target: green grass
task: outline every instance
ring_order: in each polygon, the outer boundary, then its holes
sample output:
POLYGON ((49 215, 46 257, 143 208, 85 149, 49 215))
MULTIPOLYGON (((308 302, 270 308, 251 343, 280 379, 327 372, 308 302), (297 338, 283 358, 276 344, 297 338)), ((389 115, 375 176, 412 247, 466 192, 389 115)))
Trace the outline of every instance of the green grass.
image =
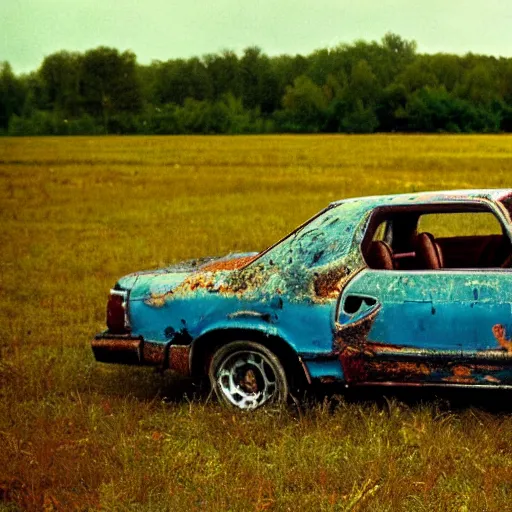
POLYGON ((189 383, 145 369, 95 364, 89 346, 90 337, 104 328, 104 310, 109 287, 123 274, 196 256, 263 249, 331 201, 349 196, 453 188, 510 187, 512 182, 512 137, 502 136, 273 136, 269 137, 190 137, 0 138, 0 295, 0 511, 13 510, 324 510, 418 511, 437 510, 508 510, 512 497, 512 417, 508 412, 492 413, 470 405, 450 409, 444 401, 358 400, 335 396, 297 409, 241 414, 225 411, 207 398, 195 399, 189 383))

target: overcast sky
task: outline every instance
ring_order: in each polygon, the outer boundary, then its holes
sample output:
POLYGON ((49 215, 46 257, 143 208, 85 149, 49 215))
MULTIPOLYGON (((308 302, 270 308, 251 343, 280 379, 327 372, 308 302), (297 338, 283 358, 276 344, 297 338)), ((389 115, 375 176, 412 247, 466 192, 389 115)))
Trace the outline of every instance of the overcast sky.
POLYGON ((259 45, 267 55, 307 53, 319 48, 332 47, 358 39, 379 40, 388 30, 418 42, 418 51, 432 53, 441 51, 463 54, 467 52, 512 56, 512 0, 130 0, 0 0, 0 61, 8 60, 16 72, 35 71, 45 56, 62 49, 81 51, 103 45, 134 51, 140 63, 149 63, 152 59, 166 60, 170 58, 197 56, 229 49, 239 52, 248 45, 259 45))

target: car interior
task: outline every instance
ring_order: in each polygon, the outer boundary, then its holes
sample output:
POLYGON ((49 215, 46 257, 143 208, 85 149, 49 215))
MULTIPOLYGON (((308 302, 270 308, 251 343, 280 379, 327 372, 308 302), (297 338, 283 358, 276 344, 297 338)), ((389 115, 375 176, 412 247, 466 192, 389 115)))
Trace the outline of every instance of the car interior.
POLYGON ((382 208, 374 212, 362 244, 363 255, 369 268, 385 270, 422 270, 504 268, 512 268, 512 245, 508 235, 498 219, 491 211, 478 207, 464 209, 459 206, 444 206, 434 205, 430 207, 412 207, 382 208))

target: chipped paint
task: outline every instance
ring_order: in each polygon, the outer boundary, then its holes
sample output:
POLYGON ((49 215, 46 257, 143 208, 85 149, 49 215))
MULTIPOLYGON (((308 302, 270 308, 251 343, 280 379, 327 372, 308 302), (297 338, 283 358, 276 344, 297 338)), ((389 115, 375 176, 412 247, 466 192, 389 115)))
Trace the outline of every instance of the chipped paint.
POLYGON ((253 261, 257 257, 255 256, 251 256, 235 257, 227 259, 223 259, 217 260, 205 265, 201 268, 202 272, 213 272, 221 270, 234 270, 239 269, 247 265, 253 261))
POLYGON ((343 285, 350 273, 348 269, 343 267, 339 268, 332 268, 322 273, 316 273, 314 281, 314 288, 315 296, 319 298, 331 299, 337 297, 342 289, 343 285))
POLYGON ((507 339, 505 326, 498 324, 493 326, 492 330, 493 334, 501 347, 505 349, 508 353, 512 353, 512 339, 507 339))
POLYGON ((475 383, 475 377, 472 376, 472 370, 470 367, 461 365, 455 365, 452 369, 453 375, 447 377, 443 377, 443 381, 447 382, 466 383, 475 383))

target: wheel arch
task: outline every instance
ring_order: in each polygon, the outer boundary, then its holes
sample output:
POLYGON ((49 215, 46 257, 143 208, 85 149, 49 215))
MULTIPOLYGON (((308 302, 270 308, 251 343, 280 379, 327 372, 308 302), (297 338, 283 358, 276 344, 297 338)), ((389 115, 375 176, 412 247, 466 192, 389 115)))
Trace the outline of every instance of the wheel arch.
POLYGON ((207 374, 209 365, 215 351, 220 347, 235 341, 250 341, 259 343, 274 353, 284 367, 288 379, 291 385, 295 387, 301 386, 308 381, 308 375, 299 355, 291 345, 284 339, 280 336, 260 331, 262 330, 240 327, 235 327, 231 328, 221 328, 210 331, 202 335, 194 340, 191 347, 190 358, 190 367, 192 376, 198 376, 207 374))

